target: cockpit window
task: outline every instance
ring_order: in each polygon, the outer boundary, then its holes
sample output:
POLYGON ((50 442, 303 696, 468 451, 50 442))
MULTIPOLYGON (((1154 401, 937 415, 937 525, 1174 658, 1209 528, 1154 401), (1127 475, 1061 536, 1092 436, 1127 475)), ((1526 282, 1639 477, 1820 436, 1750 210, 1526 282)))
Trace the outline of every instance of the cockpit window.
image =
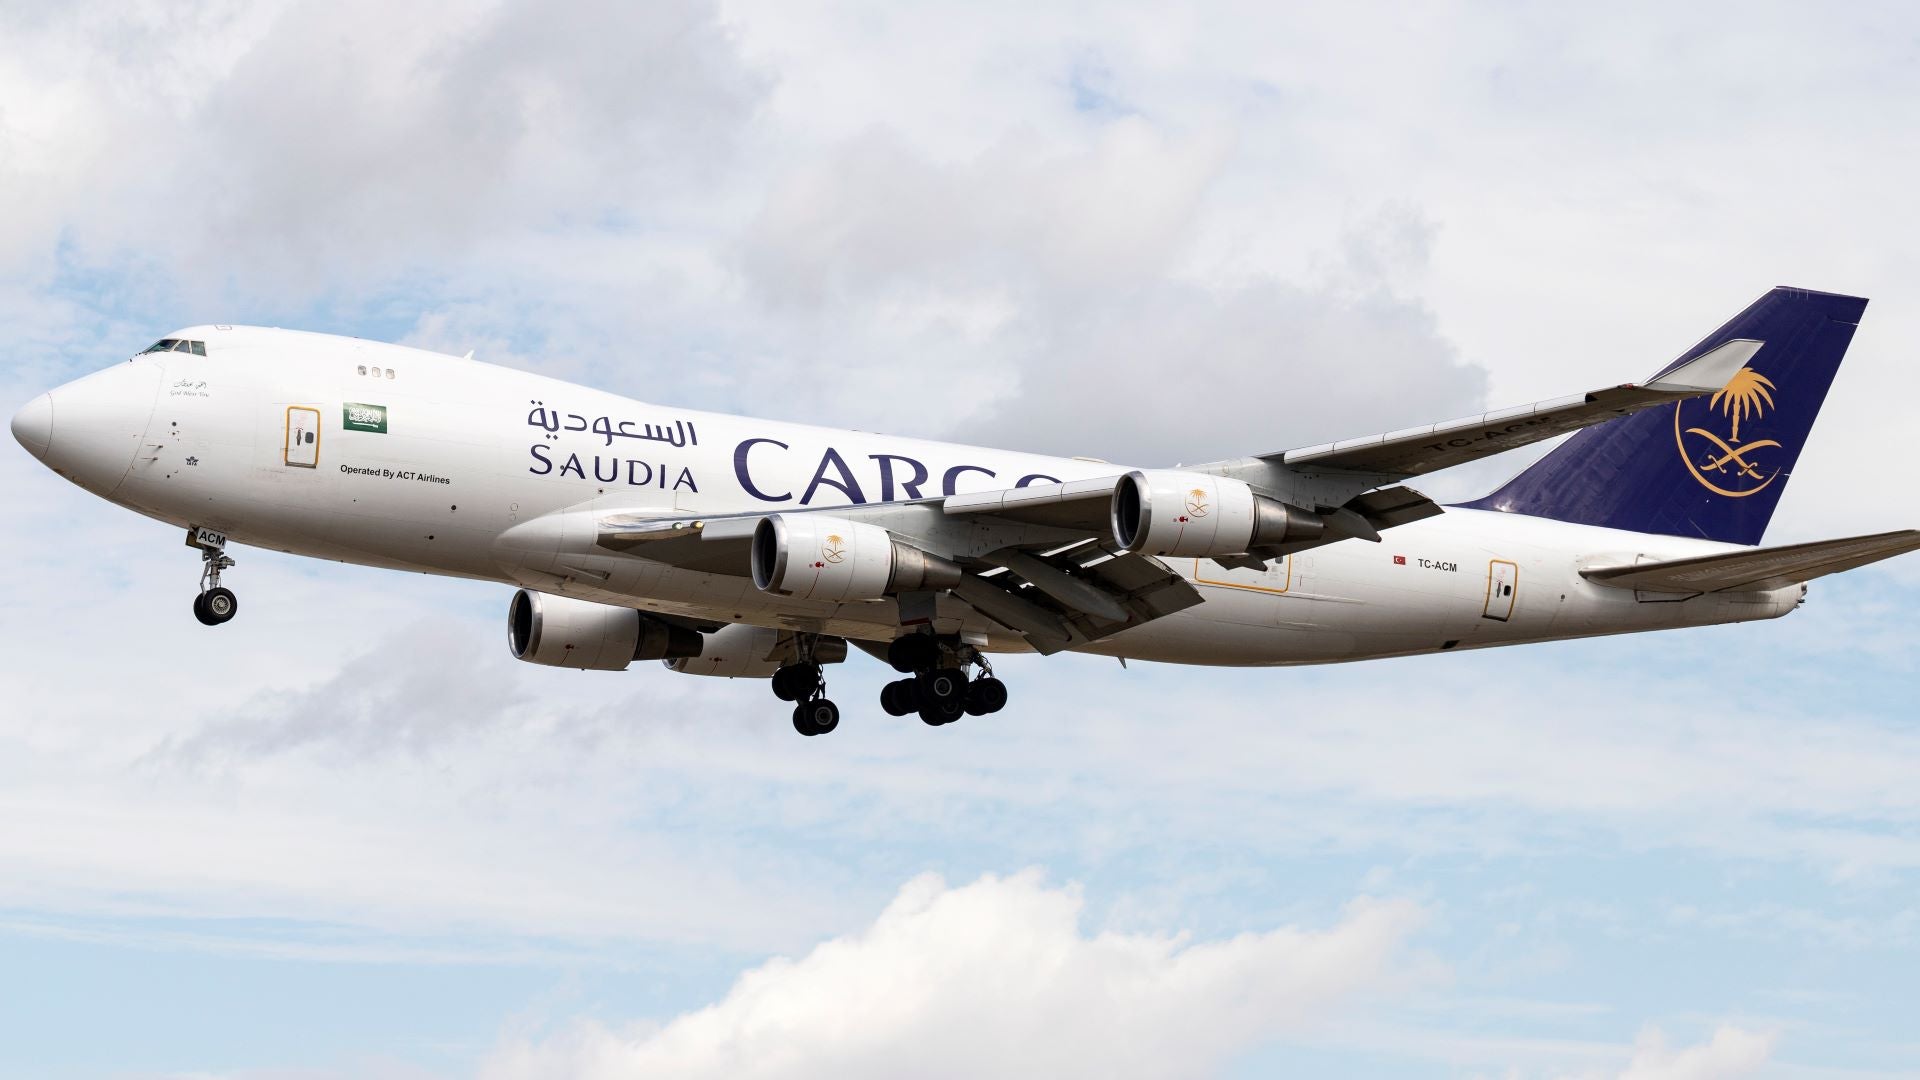
POLYGON ((177 339, 161 339, 141 353, 169 352, 167 351, 188 353, 201 356, 207 355, 204 341, 177 339))

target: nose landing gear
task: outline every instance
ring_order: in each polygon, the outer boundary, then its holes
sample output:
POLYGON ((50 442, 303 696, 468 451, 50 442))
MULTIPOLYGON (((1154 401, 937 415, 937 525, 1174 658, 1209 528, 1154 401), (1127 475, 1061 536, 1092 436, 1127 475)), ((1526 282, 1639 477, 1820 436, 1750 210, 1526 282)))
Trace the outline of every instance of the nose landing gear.
POLYGON ((232 591, 221 586, 220 581, 221 572, 234 566, 234 560, 224 554, 226 538, 223 534, 199 527, 193 527, 188 530, 187 545, 201 551, 203 566, 199 593, 194 600, 192 607, 196 619, 204 625, 217 626, 231 620, 237 612, 237 599, 232 591))

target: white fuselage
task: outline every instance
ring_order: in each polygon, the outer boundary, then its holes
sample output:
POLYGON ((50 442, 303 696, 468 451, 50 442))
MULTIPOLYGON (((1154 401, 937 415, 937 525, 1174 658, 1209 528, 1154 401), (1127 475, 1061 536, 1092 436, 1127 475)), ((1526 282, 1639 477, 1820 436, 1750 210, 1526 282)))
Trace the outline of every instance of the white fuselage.
MULTIPOLYGON (((806 602, 759 591, 747 577, 690 571, 558 536, 552 514, 581 509, 698 516, 902 500, 1116 475, 1115 465, 655 406, 530 373, 398 346, 293 331, 201 327, 174 336, 206 341, 207 355, 151 353, 53 391, 50 465, 87 489, 159 520, 220 530, 236 541, 319 558, 490 580, 706 620, 792 627, 885 642, 899 631, 893 602, 806 602)), ((1084 651, 1150 660, 1226 666, 1315 663, 1774 617, 1794 609, 1803 587, 1674 599, 1590 584, 1580 568, 1724 552, 1730 545, 1580 526, 1516 515, 1455 509, 1387 532, 1381 544, 1349 539, 1274 561, 1265 571, 1227 570, 1210 560, 1166 560, 1199 588, 1205 603, 1105 638, 1084 651)), ((1025 649, 1024 639, 943 596, 940 627, 995 650, 1025 649)))

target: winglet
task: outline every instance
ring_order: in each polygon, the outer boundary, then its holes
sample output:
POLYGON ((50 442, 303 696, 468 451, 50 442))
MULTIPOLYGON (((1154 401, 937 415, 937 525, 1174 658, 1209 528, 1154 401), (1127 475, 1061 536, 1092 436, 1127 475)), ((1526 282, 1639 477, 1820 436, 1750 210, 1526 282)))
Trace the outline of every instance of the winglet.
POLYGON ((1736 339, 1725 343, 1698 357, 1653 377, 1646 385, 1648 389, 1691 394, 1720 391, 1759 351, 1765 342, 1749 339, 1736 339))

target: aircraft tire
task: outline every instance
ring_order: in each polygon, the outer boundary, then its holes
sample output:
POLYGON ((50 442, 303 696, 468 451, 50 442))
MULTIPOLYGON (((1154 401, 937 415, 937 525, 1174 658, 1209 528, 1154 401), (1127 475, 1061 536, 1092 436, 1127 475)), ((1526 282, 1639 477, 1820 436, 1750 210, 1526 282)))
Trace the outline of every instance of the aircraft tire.
POLYGON ((921 704, 950 701, 958 702, 963 699, 968 683, 965 671, 958 668, 943 668, 926 673, 918 678, 916 688, 917 698, 921 704))
POLYGON ((911 679, 903 679, 888 683, 883 686, 881 693, 881 703, 883 710, 892 716, 905 716, 917 711, 914 695, 915 682, 911 679))
POLYGON ((964 714, 964 709, 959 699, 954 698, 941 701, 924 704, 917 710, 923 722, 930 726, 942 726, 952 723, 964 714))
POLYGON ((820 668, 815 664, 802 663, 784 666, 776 670, 771 680, 774 695, 784 701, 802 701, 819 689, 822 680, 820 668))
POLYGON ((969 715, 979 716, 998 712, 1007 705, 1008 693, 1004 683, 996 678, 989 676, 975 681, 968 686, 963 699, 964 711, 969 715))
POLYGON ((202 623, 210 626, 223 624, 232 619, 237 612, 237 599, 232 591, 221 587, 209 590, 201 595, 195 602, 195 613, 202 623))
POLYGON ((817 698, 797 705, 793 715, 794 728, 803 735, 812 736, 829 733, 837 728, 840 717, 837 705, 826 698, 817 698))
POLYGON ((911 633, 897 638, 888 646, 887 657, 889 665, 902 674, 911 674, 931 668, 938 660, 938 646, 932 637, 921 633, 911 633))

